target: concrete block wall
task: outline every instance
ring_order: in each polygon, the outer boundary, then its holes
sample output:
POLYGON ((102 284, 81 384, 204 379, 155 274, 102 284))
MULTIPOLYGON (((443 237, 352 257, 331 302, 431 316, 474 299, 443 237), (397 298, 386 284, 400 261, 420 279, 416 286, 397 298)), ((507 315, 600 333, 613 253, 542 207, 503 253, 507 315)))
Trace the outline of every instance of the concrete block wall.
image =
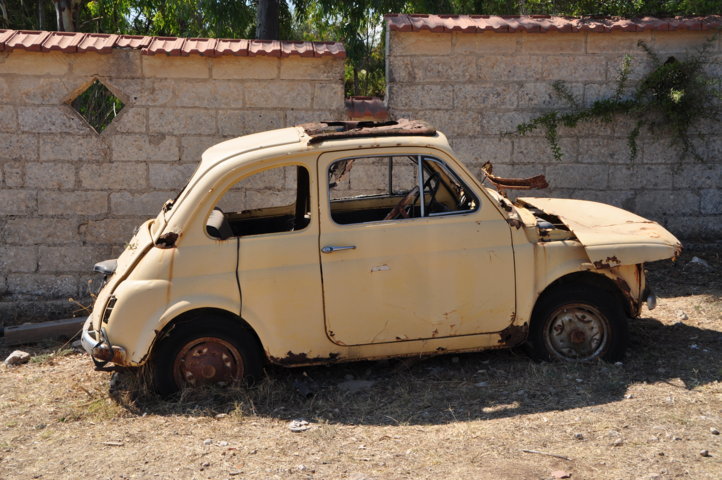
MULTIPOLYGON (((637 45, 641 39, 663 58, 671 56, 681 59, 695 53, 714 33, 709 31, 613 31, 609 33, 578 32, 510 33, 418 30, 414 31, 390 30, 387 45, 388 106, 392 118, 407 117, 425 119, 447 134, 455 151, 476 173, 484 162, 492 161, 496 175, 518 177, 545 174, 551 187, 543 191, 524 192, 519 195, 558 196, 594 200, 616 205, 660 222, 682 239, 717 241, 722 233, 722 123, 707 121, 695 127, 694 142, 705 161, 682 156, 663 129, 642 131, 638 142, 639 156, 630 162, 626 137, 633 124, 622 116, 610 124, 594 123, 560 131, 560 142, 564 155, 563 161, 555 161, 541 129, 526 136, 508 135, 518 124, 565 105, 553 92, 552 83, 559 80, 564 82, 578 99, 586 104, 614 91, 619 68, 626 53, 633 57, 631 82, 649 70, 649 58, 637 45)), ((718 36, 711 46, 708 71, 719 83, 722 76, 722 42, 718 36)))
POLYGON ((0 52, 0 324, 11 325, 24 321, 67 316, 83 311, 69 297, 89 306, 91 282, 100 280, 91 272, 95 262, 118 255, 136 227, 147 218, 156 215, 165 199, 173 198, 193 172, 204 150, 217 142, 240 135, 312 121, 344 118, 343 56, 308 57, 297 55, 270 57, 142 55, 140 50, 114 48, 109 54, 89 53, 37 52, 18 50, 0 52), (126 105, 104 132, 97 134, 68 104, 97 78, 126 105))

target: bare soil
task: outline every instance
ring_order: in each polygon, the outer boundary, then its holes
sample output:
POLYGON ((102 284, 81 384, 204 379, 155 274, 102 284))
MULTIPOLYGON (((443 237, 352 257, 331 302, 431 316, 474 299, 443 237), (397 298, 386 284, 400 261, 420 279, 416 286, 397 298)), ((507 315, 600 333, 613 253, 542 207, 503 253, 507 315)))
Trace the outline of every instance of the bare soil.
MULTIPOLYGON (((536 363, 519 350, 297 369, 267 368, 265 379, 252 388, 237 387, 185 393, 169 402, 145 393, 133 375, 94 372, 89 358, 58 344, 27 346, 34 356, 30 363, 19 367, 0 367, 0 479, 358 479, 666 479, 722 479, 722 301, 722 249, 689 250, 674 264, 667 262, 649 265, 650 279, 659 297, 659 308, 630 323, 630 347, 624 363, 575 365, 536 363), (295 434, 288 427, 294 419, 307 420, 309 429, 295 434), (709 271, 690 261, 696 255, 712 266, 709 271)), ((0 349, 2 359, 11 349, 0 349)))

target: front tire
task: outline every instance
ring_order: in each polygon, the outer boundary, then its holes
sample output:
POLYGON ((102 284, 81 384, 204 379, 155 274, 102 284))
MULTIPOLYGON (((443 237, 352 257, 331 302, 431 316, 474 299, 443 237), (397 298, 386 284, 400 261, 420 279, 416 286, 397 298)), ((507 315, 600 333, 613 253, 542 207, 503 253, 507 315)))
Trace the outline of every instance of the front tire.
POLYGON ((535 308, 531 325, 530 340, 534 353, 538 358, 549 361, 587 362, 599 359, 611 362, 621 360, 624 356, 628 339, 626 315, 619 299, 607 291, 581 286, 570 287, 564 286, 552 291, 542 297, 535 308))
POLYGON ((239 324, 219 316, 212 315, 196 317, 175 325, 162 339, 154 350, 151 360, 151 378, 153 390, 162 396, 166 396, 184 388, 201 388, 208 385, 226 385, 240 380, 251 381, 260 377, 262 365, 262 358, 255 338, 250 331, 239 324))

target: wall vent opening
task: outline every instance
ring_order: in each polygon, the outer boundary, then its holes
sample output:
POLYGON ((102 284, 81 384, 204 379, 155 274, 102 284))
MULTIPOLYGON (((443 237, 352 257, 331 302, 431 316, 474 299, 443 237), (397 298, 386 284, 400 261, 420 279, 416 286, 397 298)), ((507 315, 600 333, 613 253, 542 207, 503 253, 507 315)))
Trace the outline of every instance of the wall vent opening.
POLYGON ((96 79, 90 85, 86 90, 73 100, 70 104, 75 111, 81 116, 99 133, 106 129, 125 106, 123 102, 118 98, 102 83, 96 79))

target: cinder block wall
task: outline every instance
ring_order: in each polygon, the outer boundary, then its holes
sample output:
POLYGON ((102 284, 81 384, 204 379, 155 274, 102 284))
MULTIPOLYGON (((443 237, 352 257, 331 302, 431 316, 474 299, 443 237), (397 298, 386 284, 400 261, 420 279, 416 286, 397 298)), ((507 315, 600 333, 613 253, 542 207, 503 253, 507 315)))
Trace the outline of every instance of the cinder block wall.
POLYGON ((203 150, 219 141, 249 133, 312 121, 344 118, 343 56, 302 57, 298 55, 271 57, 142 55, 140 50, 114 48, 109 54, 19 51, 0 52, 0 323, 11 325, 24 321, 68 316, 80 308, 67 300, 71 297, 89 305, 89 282, 98 276, 91 273, 94 262, 117 256, 137 225, 147 218, 156 215, 164 201, 175 196, 196 167, 203 150), (98 135, 68 104, 96 78, 125 103, 125 107, 105 131, 98 135))
MULTIPOLYGON (((641 39, 663 58, 670 56, 682 59, 695 52, 715 32, 707 31, 661 31, 594 33, 525 33, 463 32, 399 31, 391 28, 387 44, 388 103, 391 116, 426 119, 448 135, 455 152, 476 172, 485 161, 493 162, 495 175, 520 177, 545 173, 551 188, 544 191, 523 192, 519 195, 571 197, 611 203, 660 222, 680 238, 690 240, 718 241, 722 232, 722 123, 706 121, 695 128, 694 142, 705 161, 681 156, 663 129, 652 132, 643 130, 639 139, 639 157, 630 162, 627 136, 634 124, 622 116, 610 124, 594 123, 560 131, 564 160, 555 161, 541 129, 528 136, 503 135, 514 130, 518 124, 565 105, 552 91, 552 82, 564 81, 576 97, 587 104, 614 91, 618 72, 625 54, 633 56, 632 82, 648 71, 649 57, 636 45, 641 39)), ((712 45, 708 70, 719 82, 722 75, 722 43, 718 37, 712 45)), ((410 22, 429 21, 416 18, 410 22)))

